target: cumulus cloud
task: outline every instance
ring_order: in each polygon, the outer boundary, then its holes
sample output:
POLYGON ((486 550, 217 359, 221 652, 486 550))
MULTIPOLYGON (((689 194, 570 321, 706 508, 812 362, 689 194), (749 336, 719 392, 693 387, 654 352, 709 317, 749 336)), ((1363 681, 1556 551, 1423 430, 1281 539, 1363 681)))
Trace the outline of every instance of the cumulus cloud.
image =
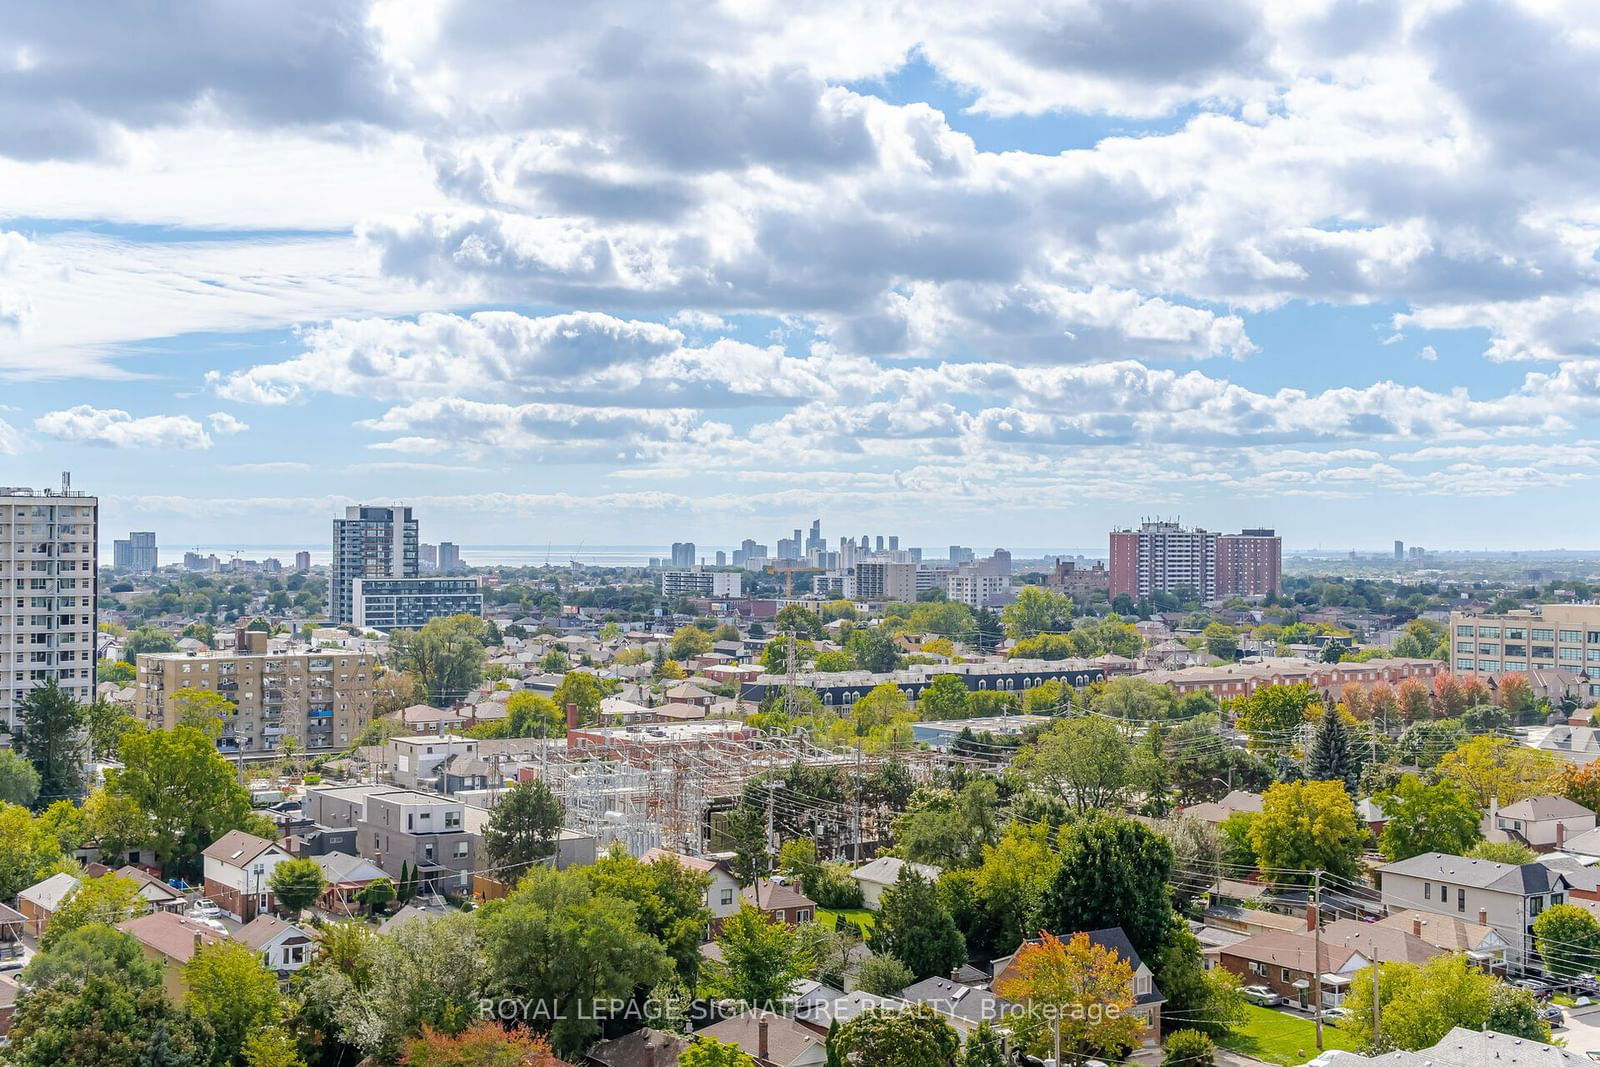
POLYGON ((68 409, 49 412, 34 420, 35 429, 48 436, 65 442, 119 448, 161 448, 206 449, 211 447, 212 439, 200 422, 186 415, 159 415, 136 417, 121 409, 102 409, 87 405, 79 405, 68 409))
POLYGON ((216 412, 208 416, 208 422, 213 433, 224 435, 239 433, 249 429, 249 425, 227 412, 216 412))

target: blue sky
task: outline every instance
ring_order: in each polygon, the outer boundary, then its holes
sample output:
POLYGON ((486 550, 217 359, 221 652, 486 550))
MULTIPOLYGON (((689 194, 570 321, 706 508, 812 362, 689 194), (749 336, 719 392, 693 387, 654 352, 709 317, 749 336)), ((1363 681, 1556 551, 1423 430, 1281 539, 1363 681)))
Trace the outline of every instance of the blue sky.
POLYGON ((1276 525, 1291 546, 1592 547, 1600 360, 1600 206, 1590 178, 1600 137, 1600 18, 1590 5, 1460 0, 1188 3, 1183 0, 779 7, 618 3, 596 12, 478 0, 353 0, 335 5, 286 3, 271 21, 220 3, 161 13, 114 4, 92 20, 37 8, 0 13, 0 177, 0 483, 53 484, 63 469, 104 498, 104 532, 156 528, 164 543, 321 543, 335 510, 357 500, 412 502, 430 538, 476 543, 724 544, 778 536, 820 514, 831 533, 883 530, 920 545, 1100 547, 1106 528, 1160 512, 1217 528, 1276 525), (1484 82, 1497 42, 1512 42, 1526 61, 1484 82))

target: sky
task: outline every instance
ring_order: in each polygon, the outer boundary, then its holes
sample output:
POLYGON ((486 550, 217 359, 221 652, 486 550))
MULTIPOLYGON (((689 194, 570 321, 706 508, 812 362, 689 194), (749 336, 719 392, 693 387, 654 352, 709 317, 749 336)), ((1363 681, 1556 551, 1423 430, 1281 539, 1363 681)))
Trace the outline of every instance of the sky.
POLYGON ((424 539, 479 544, 768 543, 821 515, 825 534, 897 533, 907 545, 1103 547, 1105 530, 1159 514, 1216 529, 1276 526, 1288 547, 1594 548, 1600 403, 1600 6, 1586 0, 916 0, 543 3, 526 0, 286 0, 268 5, 110 0, 105 4, 0 6, 0 485, 73 485, 102 496, 102 538, 153 528, 163 543, 320 544, 344 504, 405 501, 417 509, 424 539))

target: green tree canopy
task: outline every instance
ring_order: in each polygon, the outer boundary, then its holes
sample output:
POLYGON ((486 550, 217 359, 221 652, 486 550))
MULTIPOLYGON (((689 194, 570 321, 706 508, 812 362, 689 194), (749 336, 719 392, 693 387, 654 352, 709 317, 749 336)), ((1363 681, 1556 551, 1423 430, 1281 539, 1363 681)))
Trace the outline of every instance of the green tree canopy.
POLYGON ((0 753, 0 803, 31 807, 38 798, 41 784, 41 776, 31 763, 11 749, 2 749, 0 753))
POLYGON ((492 809, 482 835, 488 866, 497 880, 513 883, 533 865, 554 855, 564 818, 563 805, 543 780, 535 779, 519 783, 506 793, 492 809))
POLYGON ((833 1042, 844 1057, 854 1057, 855 1062, 880 1067, 924 1067, 949 1064, 961 1044, 956 1031, 932 1008, 924 1004, 916 1004, 903 1010, 876 1008, 863 1012, 840 1027, 833 1042))
POLYGON ((278 863, 268 880, 269 888, 282 907, 297 915, 316 901, 327 885, 321 867, 312 859, 292 859, 278 863))
POLYGON ((1464 855, 1483 839, 1480 824, 1481 813, 1474 798, 1466 788, 1450 780, 1443 780, 1430 785, 1413 775, 1404 775, 1392 790, 1374 798, 1387 820, 1379 838, 1379 850, 1392 862, 1428 852, 1464 855))
POLYGON ((431 619, 419 631, 397 630, 390 635, 389 662, 397 670, 414 673, 426 690, 430 704, 441 707, 463 698, 481 680, 485 655, 483 640, 485 629, 484 619, 465 614, 431 619))
POLYGON ((748 904, 742 902, 739 911, 725 919, 716 940, 724 958, 716 973, 716 984, 722 994, 752 1007, 771 1011, 779 1008, 796 981, 806 976, 812 963, 797 932, 793 928, 773 920, 748 904))
POLYGON ((945 974, 966 962, 966 950, 964 940, 935 884, 923 876, 913 865, 902 866, 896 884, 883 892, 876 920, 869 935, 869 944, 874 952, 887 954, 901 961, 919 979, 945 974))
POLYGON ((182 969, 187 992, 185 1006, 215 1034, 218 1052, 225 1062, 239 1054, 247 1038, 260 1029, 274 1024, 282 1018, 285 1007, 276 976, 266 968, 255 951, 238 942, 221 941, 202 946, 182 969))
POLYGON ((1251 844, 1264 874, 1271 882, 1304 884, 1309 876, 1286 872, 1308 872, 1319 869, 1347 879, 1359 876, 1359 858, 1368 835, 1357 821, 1352 800, 1339 782, 1285 782, 1272 786, 1263 797, 1263 811, 1255 815, 1250 826, 1251 844))
POLYGON ((33 765, 39 776, 39 794, 50 800, 80 796, 83 791, 83 770, 85 713, 82 707, 53 678, 27 692, 16 711, 13 726, 13 744, 33 765))
POLYGON ((1165 943, 1173 920, 1168 887, 1172 863, 1172 849, 1165 839, 1134 819, 1102 812, 1089 812, 1061 830, 1058 869, 1040 904, 1040 924, 1044 929, 1078 931, 1121 926, 1140 956, 1154 960, 1158 948, 1165 943))

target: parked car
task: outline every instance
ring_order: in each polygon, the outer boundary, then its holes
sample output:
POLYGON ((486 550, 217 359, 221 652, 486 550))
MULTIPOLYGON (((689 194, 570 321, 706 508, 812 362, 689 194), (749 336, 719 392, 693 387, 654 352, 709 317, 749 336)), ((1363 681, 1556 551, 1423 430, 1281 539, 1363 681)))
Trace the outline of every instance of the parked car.
POLYGON ((189 917, 195 919, 209 919, 214 920, 219 919, 223 914, 219 906, 208 898, 199 898, 192 903, 188 912, 189 917))
POLYGON ((5 972, 24 969, 25 963, 23 959, 19 957, 11 957, 13 958, 0 959, 0 972, 5 972))
POLYGON ((1285 1004, 1285 998, 1273 991, 1270 987, 1263 985, 1253 985, 1241 988, 1241 993, 1246 1000, 1257 1005, 1270 1007, 1285 1004))
POLYGON ((1339 1024, 1351 1018, 1352 1014, 1350 1010, 1341 1006, 1337 1006, 1323 1010, 1323 1021, 1339 1024))
POLYGON ((1515 980, 1512 984, 1517 987, 1530 991, 1537 998, 1546 999, 1553 995, 1553 990, 1550 985, 1540 980, 1532 978, 1522 978, 1515 980))
POLYGON ((1554 1004, 1548 1004, 1539 1009, 1540 1018, 1547 1022, 1558 1024, 1564 1021, 1564 1016, 1561 1008, 1554 1004))

